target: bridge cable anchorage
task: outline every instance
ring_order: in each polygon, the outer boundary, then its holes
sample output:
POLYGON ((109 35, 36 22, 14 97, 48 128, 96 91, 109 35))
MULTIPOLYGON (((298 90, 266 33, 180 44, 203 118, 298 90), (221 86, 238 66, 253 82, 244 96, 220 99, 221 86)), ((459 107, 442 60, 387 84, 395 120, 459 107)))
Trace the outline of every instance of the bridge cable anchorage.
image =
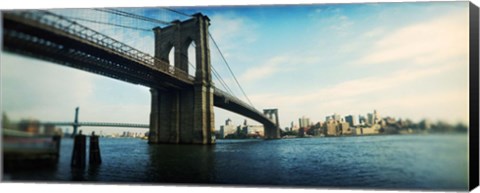
MULTIPOLYGON (((215 69, 212 65, 213 74, 219 81, 222 86, 230 95, 234 96, 232 91, 224 81, 220 75, 215 69)), ((188 56, 184 55, 186 54, 180 54, 184 57, 187 58, 187 60, 190 66, 191 67, 194 69, 195 69, 195 66, 189 61, 188 61, 188 56)))
POLYGON ((69 19, 88 22, 99 24, 101 24, 113 26, 120 27, 128 29, 138 30, 145 31, 151 31, 151 29, 141 28, 130 26, 123 25, 112 23, 98 21, 92 20, 82 18, 67 16, 63 16, 69 19))
POLYGON ((94 10, 108 13, 125 17, 133 18, 134 19, 141 20, 153 23, 165 25, 170 25, 173 23, 152 18, 139 15, 123 11, 109 8, 105 8, 101 9, 95 8, 94 10))
POLYGON ((209 36, 213 42, 215 46, 219 52, 228 69, 232 75, 236 83, 247 100, 252 107, 254 107, 253 103, 250 100, 241 86, 238 81, 236 77, 230 67, 228 63, 220 49, 213 37, 209 32, 208 34, 209 36))

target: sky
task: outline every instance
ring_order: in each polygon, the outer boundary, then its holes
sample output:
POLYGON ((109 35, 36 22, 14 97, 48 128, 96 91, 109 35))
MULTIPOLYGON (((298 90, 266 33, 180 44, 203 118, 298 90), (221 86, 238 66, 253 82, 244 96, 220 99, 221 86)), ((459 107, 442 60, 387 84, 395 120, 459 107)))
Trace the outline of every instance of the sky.
MULTIPOLYGON (((435 121, 441 120, 453 123, 468 123, 468 2, 433 2, 429 3, 389 3, 262 6, 184 7, 174 9, 190 14, 201 12, 211 19, 210 31, 247 95, 257 109, 278 108, 281 128, 288 127, 292 121, 298 125, 298 118, 304 116, 315 122, 324 121, 326 116, 336 113, 343 115, 365 115, 376 109, 381 115, 418 121, 425 118, 435 121)), ((73 121, 75 107, 80 106, 80 121, 131 123, 149 123, 150 95, 149 88, 124 82, 51 63, 2 52, 1 63, 2 109, 12 119, 33 118, 45 121, 73 121)), ((153 32, 126 29, 77 21, 83 24, 147 53, 153 54, 153 32)), ((90 9, 52 10, 57 14, 135 26, 149 29, 153 28, 154 24, 130 20, 90 9)), ((218 53, 211 42, 212 64, 239 98, 246 101, 237 87, 218 53)), ((158 8, 121 9, 121 10, 163 20, 184 19, 186 18, 158 8)), ((236 124, 241 124, 245 118, 215 107, 215 126, 217 130, 228 117, 236 124)), ((110 128, 103 129, 106 133, 121 131, 110 128)), ((215 86, 222 88, 217 80, 215 86)), ((259 124, 250 119, 250 124, 259 124)))

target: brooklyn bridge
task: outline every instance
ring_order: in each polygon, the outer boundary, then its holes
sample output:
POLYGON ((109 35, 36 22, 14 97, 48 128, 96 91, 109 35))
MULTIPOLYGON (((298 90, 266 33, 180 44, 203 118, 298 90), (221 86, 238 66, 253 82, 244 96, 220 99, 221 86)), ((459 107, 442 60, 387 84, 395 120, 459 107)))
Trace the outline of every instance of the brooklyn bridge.
MULTIPOLYGON (((101 9, 100 11, 124 17, 153 22, 159 24, 151 30, 154 40, 154 56, 148 54, 79 23, 78 21, 88 21, 87 19, 67 17, 45 10, 3 11, 3 50, 12 53, 47 61, 131 83, 145 86, 150 88, 151 96, 150 124, 138 124, 134 127, 149 127, 149 143, 215 144, 214 106, 239 114, 257 121, 264 126, 266 139, 275 139, 280 137, 278 109, 266 109, 262 111, 255 109, 246 96, 248 103, 233 95, 226 83, 220 79, 220 85, 224 90, 214 85, 212 75, 218 78, 218 74, 211 64, 210 51, 210 43, 220 50, 209 31, 210 19, 201 13, 190 15, 182 14, 188 19, 168 22, 114 9, 101 9), (188 49, 193 43, 195 51, 194 65, 189 60, 188 49), (174 60, 170 61, 169 54, 174 51, 174 60)), ((65 122, 56 124, 73 126, 76 134, 78 126, 132 126, 131 124, 109 123, 98 123, 78 122, 65 122)))

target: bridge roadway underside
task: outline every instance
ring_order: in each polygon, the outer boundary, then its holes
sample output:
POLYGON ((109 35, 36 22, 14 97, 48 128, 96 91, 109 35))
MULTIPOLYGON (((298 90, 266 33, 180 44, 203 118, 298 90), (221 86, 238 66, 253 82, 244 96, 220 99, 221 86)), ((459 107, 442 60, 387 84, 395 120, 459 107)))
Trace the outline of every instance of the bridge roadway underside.
POLYGON ((230 100, 229 98, 224 96, 221 92, 217 92, 217 89, 214 93, 214 106, 239 114, 252 119, 261 123, 264 127, 264 134, 266 139, 276 139, 280 138, 279 127, 277 126, 270 120, 261 114, 253 111, 245 106, 234 100, 230 100))
POLYGON ((170 87, 177 88, 192 87, 193 80, 189 82, 178 79, 171 75, 154 69, 140 62, 119 54, 111 52, 99 46, 87 41, 82 41, 81 39, 72 37, 58 31, 45 29, 6 18, 3 18, 3 43, 4 41, 3 49, 7 51, 24 55, 52 62, 109 77, 119 80, 151 87, 169 88, 170 87))

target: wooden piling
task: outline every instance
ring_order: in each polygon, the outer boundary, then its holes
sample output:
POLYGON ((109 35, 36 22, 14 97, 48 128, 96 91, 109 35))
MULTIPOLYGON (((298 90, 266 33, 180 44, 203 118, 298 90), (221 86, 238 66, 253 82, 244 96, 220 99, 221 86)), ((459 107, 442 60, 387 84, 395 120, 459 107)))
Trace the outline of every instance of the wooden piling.
POLYGON ((95 132, 92 132, 92 134, 90 137, 89 162, 90 165, 100 165, 102 161, 101 158, 100 150, 99 145, 99 137, 95 135, 95 132))
POLYGON ((59 158, 60 154, 61 137, 61 136, 56 134, 56 135, 53 136, 53 142, 54 140, 56 150, 55 155, 55 163, 58 163, 59 158))
POLYGON ((79 134, 74 137, 74 143, 73 150, 72 154, 71 167, 80 168, 84 168, 86 164, 86 137, 84 134, 83 136, 80 130, 79 134))

